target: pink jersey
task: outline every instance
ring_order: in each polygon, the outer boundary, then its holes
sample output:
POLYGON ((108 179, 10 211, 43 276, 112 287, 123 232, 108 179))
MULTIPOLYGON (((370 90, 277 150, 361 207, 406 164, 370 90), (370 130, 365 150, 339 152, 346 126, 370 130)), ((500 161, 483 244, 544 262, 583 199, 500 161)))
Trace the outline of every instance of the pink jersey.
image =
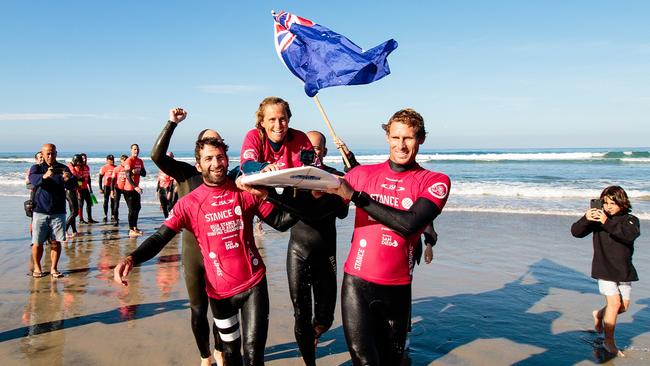
POLYGON ((121 165, 117 165, 113 171, 113 179, 115 183, 115 185, 118 189, 123 190, 126 182, 126 173, 123 166, 121 165))
POLYGON ((161 188, 168 188, 173 182, 173 178, 161 171, 160 171, 158 175, 158 186, 161 188))
POLYGON ((260 140, 258 129, 252 129, 246 135, 241 150, 240 164, 242 165, 247 161, 251 161, 271 163, 277 164, 281 169, 304 166, 300 160, 300 154, 302 150, 313 150, 313 147, 306 135, 301 131, 289 128, 283 144, 278 152, 273 151, 269 142, 268 138, 264 138, 264 141, 260 140))
MULTIPOLYGON (((344 267, 344 272, 374 283, 384 285, 402 285, 412 283, 413 256, 414 246, 425 227, 416 234, 405 237, 377 222, 362 209, 356 208, 355 225, 349 254, 344 267)), ((394 172, 387 161, 380 164, 357 166, 344 177, 356 191, 362 191, 370 195, 375 201, 400 210, 408 210, 418 198, 423 197, 432 201, 441 211, 446 203, 450 186, 450 180, 445 174, 428 171, 418 165, 404 172, 394 172)))
POLYGON ((107 186, 111 187, 111 183, 113 178, 113 172, 116 167, 112 164, 108 163, 106 164, 100 168, 99 175, 103 176, 102 182, 102 186, 106 187, 107 186))
POLYGON ((80 179, 81 184, 80 184, 79 188, 85 190, 89 189, 90 179, 91 178, 90 174, 90 170, 89 166, 85 165, 84 165, 80 168, 81 176, 81 181, 80 179))
POLYGON ((142 160, 137 157, 129 157, 124 163, 124 170, 126 171, 131 170, 132 174, 132 179, 135 185, 136 186, 132 186, 128 179, 126 179, 123 190, 128 191, 132 191, 139 186, 140 176, 140 171, 144 168, 144 164, 142 160))
POLYGON ((178 232, 183 228, 190 230, 196 237, 203 256, 205 272, 207 294, 212 298, 219 299, 227 298, 247 290, 259 283, 265 275, 265 266, 256 246, 253 234, 253 216, 265 217, 273 210, 273 205, 238 189, 232 181, 228 180, 222 187, 211 187, 203 184, 177 202, 164 224, 172 230, 178 232))

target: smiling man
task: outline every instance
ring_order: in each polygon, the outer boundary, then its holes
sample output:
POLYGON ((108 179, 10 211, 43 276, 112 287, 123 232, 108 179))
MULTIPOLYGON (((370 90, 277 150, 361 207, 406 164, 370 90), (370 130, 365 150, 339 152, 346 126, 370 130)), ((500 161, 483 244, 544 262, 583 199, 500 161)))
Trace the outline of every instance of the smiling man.
POLYGON ((311 143, 304 132, 289 127, 289 122, 292 114, 288 102, 278 97, 266 97, 260 104, 256 113, 256 126, 247 133, 242 144, 240 161, 241 169, 244 173, 272 171, 303 166, 300 158, 302 151, 313 150, 311 143))
POLYGON ((414 248, 426 226, 440 214, 447 200, 451 181, 445 174, 427 170, 415 163, 419 147, 424 142, 426 134, 423 117, 411 108, 397 111, 383 127, 385 131, 390 151, 388 161, 379 164, 358 166, 349 172, 339 188, 329 191, 354 202, 356 206, 355 225, 349 254, 345 266, 341 297, 343 325, 348 346, 354 365, 398 365, 402 359, 410 315, 411 285, 414 262, 414 248))
MULTIPOLYGON (((240 349, 243 345, 245 365, 262 365, 268 328, 269 302, 265 265, 255 243, 253 235, 253 216, 259 216, 266 223, 279 230, 286 230, 298 220, 269 203, 237 188, 234 181, 227 178, 228 166, 227 146, 221 139, 204 138, 197 141, 195 149, 196 169, 201 173, 203 184, 179 200, 162 226, 133 252, 119 262, 115 268, 114 280, 125 285, 127 277, 134 265, 153 258, 182 228, 188 230, 196 237, 202 256, 205 272, 205 286, 219 336, 223 344, 223 354, 226 365, 242 365, 240 349), (240 314, 242 325, 240 329, 240 314)), ((202 362, 210 365, 210 358, 202 358, 202 362)))

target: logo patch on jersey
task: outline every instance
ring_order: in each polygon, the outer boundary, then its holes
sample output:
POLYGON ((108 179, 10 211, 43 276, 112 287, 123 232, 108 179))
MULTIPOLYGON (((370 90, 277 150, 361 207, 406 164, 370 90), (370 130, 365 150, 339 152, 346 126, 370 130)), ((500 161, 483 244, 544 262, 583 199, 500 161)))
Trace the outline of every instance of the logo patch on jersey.
POLYGON ((398 185, 392 184, 388 184, 385 183, 381 184, 381 187, 388 190, 394 190, 398 192, 404 191, 407 188, 396 186, 398 185))
POLYGON ((397 247, 398 245, 397 241, 395 239, 394 241, 392 235, 382 234, 381 244, 386 246, 397 247))
POLYGON ((363 248, 365 248, 367 244, 367 241, 365 239, 361 239, 359 243, 359 245, 363 248))
POLYGON ((174 209, 170 210, 168 217, 164 220, 166 221, 172 219, 174 216, 174 210, 172 210, 174 209))
POLYGON ((255 150, 253 149, 246 149, 243 154, 243 158, 246 160, 257 160, 257 154, 255 150))
POLYGON ((234 209, 235 214, 239 216, 243 215, 242 214, 242 211, 240 206, 236 206, 234 209))
POLYGON ((403 199, 401 203, 402 207, 406 209, 406 210, 410 209, 410 208, 413 204, 413 200, 407 197, 403 199))
POLYGON ((448 192, 448 188, 446 184, 441 182, 437 182, 430 187, 428 189, 429 193, 433 196, 440 199, 444 199, 447 196, 448 192))
POLYGON ((209 258, 211 259, 215 259, 216 258, 216 254, 214 252, 210 252, 209 254, 209 258))
POLYGON ((227 200, 222 200, 211 203, 211 206, 215 207, 229 204, 235 201, 233 200, 235 199, 225 199, 227 200))

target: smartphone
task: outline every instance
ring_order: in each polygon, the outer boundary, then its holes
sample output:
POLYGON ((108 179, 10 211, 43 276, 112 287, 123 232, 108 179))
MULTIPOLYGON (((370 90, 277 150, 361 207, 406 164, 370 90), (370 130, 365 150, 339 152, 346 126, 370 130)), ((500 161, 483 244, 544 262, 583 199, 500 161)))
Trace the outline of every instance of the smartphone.
POLYGON ((590 208, 602 209, 603 208, 603 204, 601 199, 591 199, 590 204, 590 208))

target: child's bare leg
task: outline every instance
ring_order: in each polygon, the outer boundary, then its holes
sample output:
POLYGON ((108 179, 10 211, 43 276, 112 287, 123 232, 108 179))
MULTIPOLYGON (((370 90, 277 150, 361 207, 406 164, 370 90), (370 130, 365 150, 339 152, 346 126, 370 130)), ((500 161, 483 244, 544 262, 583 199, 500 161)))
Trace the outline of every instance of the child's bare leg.
POLYGON ((606 306, 598 310, 593 310, 592 314, 594 321, 594 327, 595 331, 599 334, 603 332, 603 317, 606 307, 606 306))
POLYGON ((619 352, 615 342, 614 336, 615 328, 617 317, 622 306, 621 296, 618 294, 616 295, 606 296, 607 305, 606 305, 603 318, 603 325, 605 338, 603 344, 606 350, 610 353, 614 354, 618 354, 619 352))

